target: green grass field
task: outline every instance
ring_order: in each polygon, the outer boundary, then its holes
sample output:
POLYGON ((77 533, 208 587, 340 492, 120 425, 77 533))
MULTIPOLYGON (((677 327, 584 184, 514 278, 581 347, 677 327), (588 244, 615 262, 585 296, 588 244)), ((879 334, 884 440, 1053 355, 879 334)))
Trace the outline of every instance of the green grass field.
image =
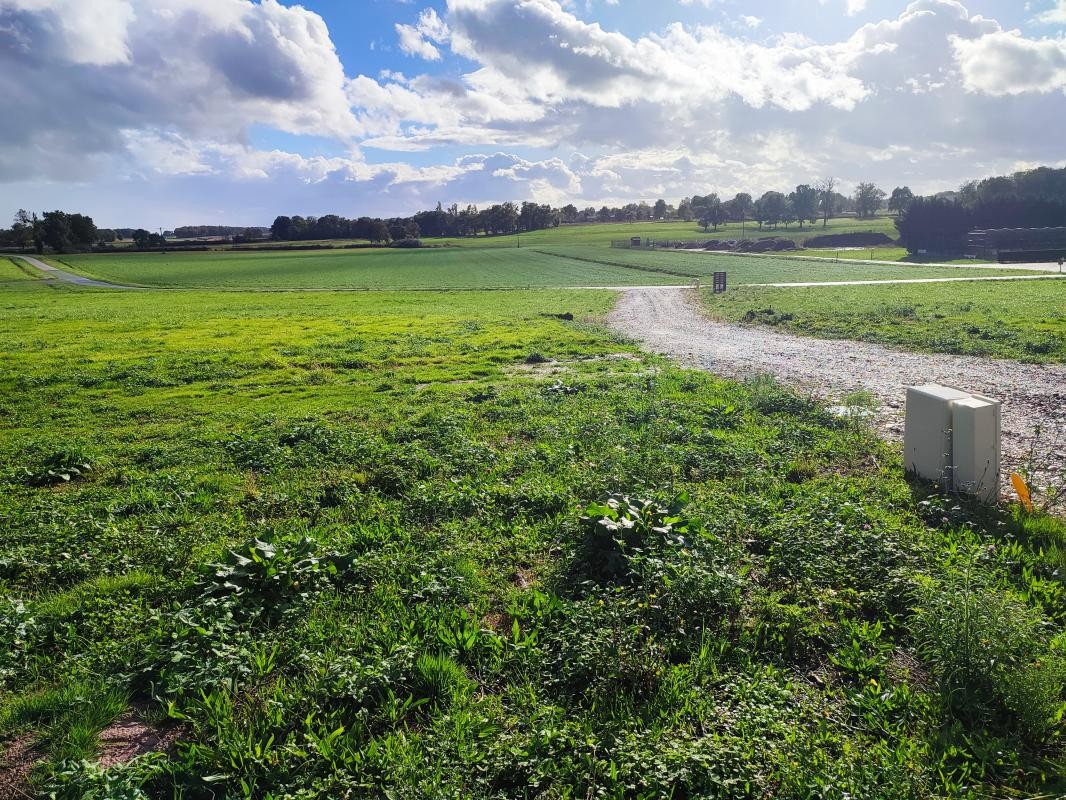
POLYGON ((1010 282, 844 287, 818 287, 789 289, 742 287, 723 295, 706 294, 705 307, 712 316, 729 321, 771 325, 793 332, 817 337, 873 341, 909 349, 999 357, 1038 362, 1066 362, 1066 279, 1010 282))
POLYGON ((597 324, 614 295, 598 291, 290 293, 222 292, 117 293, 26 283, 0 287, 0 745, 36 758, 32 790, 54 798, 363 797, 432 798, 885 798, 1052 796, 1062 792, 1066 527, 1047 516, 972 508, 903 479, 900 455, 865 428, 763 379, 742 386, 672 366, 619 340, 597 324), (170 730, 175 747, 102 770, 98 734, 132 706, 151 730, 170 730))
POLYGON ((638 236, 662 240, 695 240, 714 239, 725 240, 766 236, 780 236, 801 242, 808 237, 825 234, 838 234, 858 232, 881 232, 896 239, 897 235, 892 216, 879 216, 872 220, 859 220, 855 218, 837 218, 830 220, 827 228, 823 228, 820 221, 815 226, 805 225, 802 231, 797 224, 760 231, 757 224, 749 222, 742 227, 739 223, 731 223, 705 232, 696 222, 674 221, 594 224, 590 225, 566 225, 555 228, 512 236, 445 239, 426 239, 427 243, 442 242, 461 246, 484 247, 515 247, 517 237, 523 246, 537 247, 553 245, 596 245, 607 246, 614 240, 626 240, 638 236))
POLYGON ((602 263, 651 270, 661 270, 688 278, 697 277, 708 282, 716 271, 726 271, 730 284, 863 280, 882 280, 932 278, 985 277, 1026 274, 1017 270, 981 268, 971 270, 902 263, 869 264, 812 260, 782 256, 754 256, 675 250, 609 249, 571 246, 544 248, 542 252, 549 252, 585 263, 602 263))
POLYGON ((0 257, 0 285, 12 283, 21 283, 29 281, 38 280, 40 275, 39 271, 33 269, 16 260, 3 257, 0 257))
MULTIPOLYGON (((697 277, 707 280, 715 270, 728 270, 732 283, 935 277, 960 277, 964 272, 917 265, 870 265, 680 252, 615 249, 593 245, 515 249, 433 248, 417 250, 370 250, 238 253, 156 253, 121 255, 74 255, 51 258, 54 265, 91 277, 124 284, 186 288, 347 288, 351 289, 494 288, 687 284, 697 277)), ((974 274, 988 276, 998 273, 986 270, 974 274)))
MULTIPOLYGON (((426 238, 426 245, 461 246, 479 248, 516 248, 519 243, 535 247, 550 244, 575 245, 609 245, 612 240, 623 240, 635 236, 645 236, 658 239, 733 239, 777 235, 801 241, 809 236, 869 231, 885 233, 895 239, 897 235, 891 216, 879 216, 872 220, 860 220, 853 218, 837 218, 830 220, 827 228, 823 228, 820 221, 815 226, 805 225, 802 231, 797 224, 760 231, 757 224, 748 222, 743 228, 739 223, 730 223, 705 232, 696 222, 676 221, 563 225, 558 228, 514 235, 494 236, 426 238)), ((312 240, 286 243, 295 246, 317 245, 334 248, 340 248, 354 244, 367 244, 366 240, 312 240)), ((266 243, 253 242, 241 245, 217 244, 218 249, 253 250, 275 246, 274 242, 266 243)), ((133 246, 129 240, 112 244, 118 248, 133 246)), ((213 248, 215 243, 203 242, 213 248)))
POLYGON ((528 249, 516 250, 442 248, 415 250, 370 250, 240 253, 196 253, 64 256, 52 261, 58 266, 65 266, 78 273, 114 282, 165 287, 245 288, 339 288, 380 289, 457 288, 504 288, 558 286, 655 284, 685 282, 673 275, 632 267, 581 262, 528 249))

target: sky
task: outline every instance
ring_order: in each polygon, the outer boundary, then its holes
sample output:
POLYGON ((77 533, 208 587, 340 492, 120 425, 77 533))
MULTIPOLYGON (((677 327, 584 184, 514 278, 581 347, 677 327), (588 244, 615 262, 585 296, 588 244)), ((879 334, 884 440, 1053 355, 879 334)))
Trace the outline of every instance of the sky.
POLYGON ((170 228, 196 224, 269 225, 277 215, 393 216, 450 203, 482 205, 510 200, 597 207, 695 194, 782 191, 832 175, 846 192, 862 180, 927 193, 955 188, 966 180, 1043 165, 1066 166, 1066 0, 807 0, 339 0, 0 0, 0 226, 19 208, 87 212, 102 227, 170 228))

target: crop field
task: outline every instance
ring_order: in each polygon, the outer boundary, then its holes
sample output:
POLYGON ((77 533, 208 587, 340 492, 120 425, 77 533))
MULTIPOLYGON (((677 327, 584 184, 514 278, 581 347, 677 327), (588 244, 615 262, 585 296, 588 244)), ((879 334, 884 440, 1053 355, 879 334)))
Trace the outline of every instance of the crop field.
POLYGON ((635 266, 582 262, 525 249, 518 250, 436 248, 415 250, 369 250, 243 253, 197 253, 64 256, 52 262, 73 271, 112 282, 164 287, 247 288, 337 288, 362 289, 477 288, 655 284, 686 282, 684 278, 635 266))
POLYGON ((879 342, 914 350, 991 356, 1037 362, 1066 363, 1066 279, 1032 281, 881 286, 787 288, 742 287, 723 295, 706 294, 705 307, 713 317, 729 321, 770 325, 795 333, 819 337, 879 342))
POLYGON ((142 293, 84 291, 25 282, 0 287, 0 731, 5 744, 0 783, 58 798, 360 797, 433 798, 902 798, 1054 795, 1066 791, 1062 687, 1066 669, 1066 526, 1040 513, 973 508, 903 479, 900 455, 868 430, 764 379, 740 385, 672 366, 610 335, 597 323, 614 300, 608 291, 285 293, 187 291, 142 293), (109 745, 115 722, 131 719, 170 746, 129 759, 109 745))
MULTIPOLYGON (((497 288, 687 284, 697 277, 708 280, 715 270, 728 270, 731 283, 938 277, 962 277, 965 271, 915 265, 870 265, 697 253, 612 249, 601 245, 518 249, 431 248, 416 250, 368 250, 238 253, 155 253, 120 255, 68 255, 51 259, 56 266, 97 279, 133 285, 179 288, 339 288, 356 289, 497 288)), ((986 276, 1018 272, 980 270, 972 274, 986 276)))
MULTIPOLYGON (((564 225, 557 228, 520 234, 522 247, 538 247, 550 245, 597 245, 608 246, 614 240, 624 240, 637 236, 663 240, 695 240, 714 239, 725 240, 766 236, 780 236, 801 242, 808 237, 825 234, 839 234, 861 232, 881 232, 895 239, 898 235, 891 216, 879 216, 871 220, 844 217, 831 219, 825 229, 819 221, 815 226, 805 225, 802 230, 795 224, 760 231, 756 223, 748 222, 743 227, 738 223, 730 223, 705 231, 695 222, 674 221, 564 225)), ((463 246, 515 247, 516 236, 500 236, 433 240, 463 246)))

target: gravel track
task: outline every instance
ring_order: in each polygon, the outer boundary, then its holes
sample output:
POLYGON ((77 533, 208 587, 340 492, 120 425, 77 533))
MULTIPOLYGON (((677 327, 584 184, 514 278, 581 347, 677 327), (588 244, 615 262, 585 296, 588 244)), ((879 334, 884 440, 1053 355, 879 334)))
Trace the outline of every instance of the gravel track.
POLYGON ((742 379, 765 372, 798 389, 832 401, 859 389, 872 392, 880 402, 876 424, 893 439, 902 439, 905 386, 937 381, 994 397, 1003 401, 1003 453, 1005 472, 1033 463, 1038 483, 1060 482, 1066 471, 1066 366, 1021 364, 1017 362, 976 357, 906 352, 868 343, 797 337, 758 326, 745 326, 713 322, 699 312, 695 292, 650 287, 625 289, 607 322, 615 330, 643 344, 649 350, 670 356, 681 362, 731 379, 742 379))

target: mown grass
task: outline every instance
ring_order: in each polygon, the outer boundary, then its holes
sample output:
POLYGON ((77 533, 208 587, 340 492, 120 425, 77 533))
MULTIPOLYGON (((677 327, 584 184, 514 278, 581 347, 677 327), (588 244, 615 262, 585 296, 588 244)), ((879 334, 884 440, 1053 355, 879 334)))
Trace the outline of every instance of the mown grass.
POLYGON ((1066 280, 1048 280, 909 285, 789 288, 742 287, 723 295, 705 295, 705 307, 712 316, 729 321, 769 325, 803 335, 878 342, 912 350, 1000 357, 1032 362, 1066 363, 1066 280))
POLYGON ((0 732, 38 738, 37 789, 56 797, 618 797, 954 797, 1061 792, 1064 593, 1060 565, 1066 534, 1059 520, 973 509, 903 480, 899 457, 865 429, 763 379, 741 386, 670 366, 612 337, 594 323, 613 303, 610 292, 283 294, 184 292, 136 295, 30 287, 0 292, 0 732), (181 727, 177 748, 105 770, 94 765, 96 735, 130 700, 181 727))
POLYGON ((23 265, 17 260, 4 257, 0 257, 0 285, 12 283, 22 283, 39 279, 40 272, 32 269, 23 265))
MULTIPOLYGON (((190 253, 62 256, 51 259, 56 266, 97 279, 126 284, 173 288, 300 288, 377 289, 562 287, 685 284, 696 278, 708 279, 715 270, 727 270, 733 283, 933 277, 957 277, 966 273, 942 268, 893 264, 877 265, 823 262, 771 257, 760 258, 688 252, 630 250, 586 245, 581 246, 510 249, 432 248, 417 250, 370 250, 238 253, 190 253)), ((993 270, 973 274, 996 275, 993 270)))

